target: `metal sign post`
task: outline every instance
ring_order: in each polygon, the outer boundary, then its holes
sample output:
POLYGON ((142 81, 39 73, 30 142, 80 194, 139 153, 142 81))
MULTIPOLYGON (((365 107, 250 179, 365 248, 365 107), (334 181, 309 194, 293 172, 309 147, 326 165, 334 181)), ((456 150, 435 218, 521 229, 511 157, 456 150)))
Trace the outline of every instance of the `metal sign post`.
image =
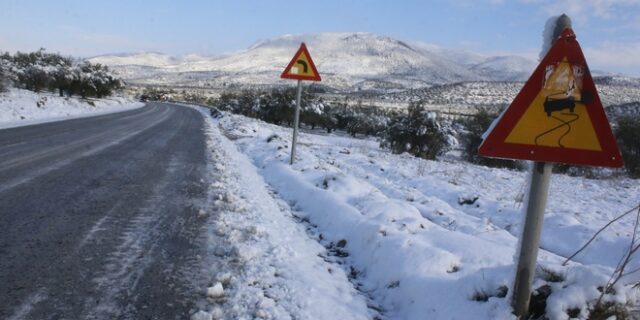
POLYGON ((302 80, 321 81, 321 78, 309 53, 304 43, 301 43, 301 46, 281 75, 281 78, 298 80, 295 112, 294 119, 294 126, 290 161, 290 165, 294 163, 297 138, 297 134, 299 125, 299 117, 301 100, 302 80))
POLYGON ((506 159, 533 160, 534 164, 519 249, 513 291, 512 304, 515 314, 522 319, 527 318, 533 279, 535 274, 545 208, 549 187, 552 163, 559 163, 611 167, 620 167, 624 164, 581 48, 571 27, 571 20, 566 15, 562 15, 547 26, 550 36, 547 44, 548 50, 522 89, 489 132, 479 148, 478 155, 506 159))
POLYGON ((302 84, 302 80, 298 80, 296 99, 295 113, 294 118, 294 124, 293 133, 292 146, 291 153, 290 164, 293 164, 295 156, 297 137, 299 122, 299 118, 301 99, 302 84))
POLYGON ((518 316, 524 317, 528 312, 532 284, 535 271, 540 240, 552 168, 552 164, 543 162, 535 162, 532 174, 531 182, 526 209, 526 217, 521 240, 514 287, 512 305, 514 309, 514 313, 518 316))

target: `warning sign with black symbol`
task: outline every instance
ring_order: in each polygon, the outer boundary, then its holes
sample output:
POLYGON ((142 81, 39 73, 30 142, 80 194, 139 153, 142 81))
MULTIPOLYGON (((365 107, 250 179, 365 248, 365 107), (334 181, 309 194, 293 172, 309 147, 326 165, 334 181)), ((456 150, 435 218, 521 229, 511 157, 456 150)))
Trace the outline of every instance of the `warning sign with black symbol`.
POLYGON ((320 75, 317 70, 315 65, 304 43, 302 43, 299 49, 281 75, 281 78, 301 80, 321 81, 320 75))
POLYGON ((590 73, 581 49, 572 30, 567 27, 556 41, 510 106, 503 114, 480 146, 479 155, 491 157, 614 167, 622 166, 623 162, 590 73))

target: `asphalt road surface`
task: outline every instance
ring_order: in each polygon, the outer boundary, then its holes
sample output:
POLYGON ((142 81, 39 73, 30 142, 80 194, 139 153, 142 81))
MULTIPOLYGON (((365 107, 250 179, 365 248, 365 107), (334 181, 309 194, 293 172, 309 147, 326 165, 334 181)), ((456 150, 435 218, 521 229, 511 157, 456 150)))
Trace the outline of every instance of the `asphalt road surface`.
POLYGON ((200 211, 207 208, 206 158, 203 116, 196 110, 176 105, 153 103, 143 108, 109 115, 9 129, 0 130, 0 319, 185 319, 196 310, 197 301, 201 301, 203 257, 206 245, 206 216, 200 211))

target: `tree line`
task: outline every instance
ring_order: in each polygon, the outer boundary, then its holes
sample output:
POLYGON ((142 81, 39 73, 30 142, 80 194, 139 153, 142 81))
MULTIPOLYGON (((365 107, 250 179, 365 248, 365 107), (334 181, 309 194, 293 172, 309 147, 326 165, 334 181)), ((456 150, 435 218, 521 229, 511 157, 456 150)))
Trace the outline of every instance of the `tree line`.
MULTIPOLYGON (((451 133, 437 121, 433 113, 427 112, 421 102, 412 103, 408 110, 391 110, 365 105, 359 100, 354 106, 347 96, 343 101, 333 102, 325 101, 312 92, 304 90, 301 99, 300 123, 312 129, 321 128, 328 133, 338 130, 344 131, 354 137, 358 135, 374 136, 379 138, 382 146, 387 148, 396 153, 406 152, 427 159, 434 159, 448 150, 452 145, 450 137, 451 133)), ((264 92, 246 91, 238 93, 223 93, 219 98, 205 99, 205 103, 218 109, 259 119, 269 123, 292 125, 295 108, 295 88, 279 88, 264 92)))
MULTIPOLYGON (((500 167, 521 170, 526 167, 523 161, 478 157, 477 150, 482 141, 482 137, 498 114, 480 108, 475 115, 456 120, 452 123, 437 119, 434 114, 426 111, 422 101, 411 102, 406 110, 388 110, 373 106, 366 106, 359 102, 352 106, 347 96, 342 102, 327 103, 311 92, 302 91, 300 122, 312 128, 321 127, 330 133, 334 130, 342 130, 354 136, 358 134, 379 137, 382 146, 396 153, 406 152, 425 159, 434 159, 455 147, 459 147, 463 158, 468 162, 493 167, 500 167)), ((219 109, 260 119, 269 123, 291 125, 295 104, 295 89, 287 88, 258 93, 250 91, 222 94, 218 99, 208 99, 206 103, 219 109)), ((632 178, 640 178, 640 140, 636 137, 640 129, 640 116, 627 116, 619 119, 612 126, 625 163, 625 170, 632 178)), ((590 177, 597 177, 599 168, 558 164, 553 167, 556 172, 590 177)))
MULTIPOLYGON (((524 161, 480 157, 477 153, 483 135, 498 116, 495 109, 479 108, 475 115, 453 120, 438 119, 434 113, 426 111, 422 101, 411 102, 406 110, 385 109, 375 106, 364 105, 361 101, 351 102, 347 95, 342 101, 327 102, 311 91, 302 91, 300 123, 312 129, 321 128, 330 133, 336 130, 341 130, 353 136, 361 135, 378 137, 382 146, 396 153, 406 152, 425 159, 433 159, 455 148, 459 149, 462 158, 471 163, 487 166, 521 170, 526 168, 524 161)), ((186 101, 210 106, 220 110, 255 118, 278 125, 292 125, 295 105, 295 88, 277 88, 270 91, 255 91, 227 92, 215 98, 206 98, 201 95, 149 89, 144 92, 150 96, 177 95, 186 101)), ((624 116, 614 122, 612 126, 625 162, 625 170, 632 178, 640 178, 640 140, 636 137, 640 129, 640 116, 624 116)), ((591 177, 596 177, 600 174, 598 168, 560 164, 555 164, 554 172, 591 177)))
POLYGON ((100 64, 93 64, 87 61, 77 61, 72 58, 53 53, 47 53, 44 48, 34 52, 26 53, 19 52, 12 54, 5 52, 0 55, 0 90, 10 86, 37 92, 46 90, 57 92, 61 96, 77 95, 84 98, 91 97, 99 98, 111 95, 114 91, 122 88, 124 84, 121 80, 112 75, 108 67, 100 64))
MULTIPOLYGON (((502 167, 516 169, 523 169, 525 166, 523 161, 487 158, 481 157, 476 153, 482 141, 482 136, 488 129, 498 114, 479 109, 475 117, 470 117, 462 121, 465 131, 461 136, 461 143, 463 147, 463 156, 467 161, 478 164, 493 167, 502 167)), ((640 115, 626 115, 617 118, 612 125, 613 132, 625 163, 625 170, 628 175, 633 178, 640 178, 640 139, 637 138, 640 131, 640 115)), ((554 172, 589 177, 597 177, 600 169, 586 166, 578 166, 566 164, 554 164, 554 172)))

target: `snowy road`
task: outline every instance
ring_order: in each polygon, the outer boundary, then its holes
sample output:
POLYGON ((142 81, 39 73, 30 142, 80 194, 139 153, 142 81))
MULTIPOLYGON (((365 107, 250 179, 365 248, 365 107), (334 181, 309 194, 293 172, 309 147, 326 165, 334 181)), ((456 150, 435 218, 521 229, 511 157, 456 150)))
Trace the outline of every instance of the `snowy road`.
POLYGON ((187 318, 197 307, 200 292, 204 253, 207 239, 206 216, 200 213, 208 210, 205 145, 202 115, 196 110, 168 104, 150 104, 143 108, 110 115, 11 129, 0 130, 0 272, 0 319, 164 319, 187 318))

